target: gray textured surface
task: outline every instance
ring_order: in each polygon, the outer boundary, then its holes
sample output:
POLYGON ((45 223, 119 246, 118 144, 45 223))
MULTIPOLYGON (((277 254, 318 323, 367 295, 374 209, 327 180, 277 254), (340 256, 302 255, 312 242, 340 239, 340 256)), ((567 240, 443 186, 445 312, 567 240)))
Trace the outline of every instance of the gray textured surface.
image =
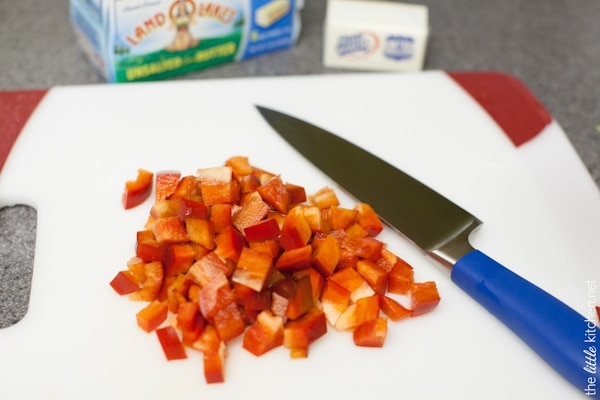
MULTIPOLYGON (((462 70, 495 70, 512 74, 524 82, 560 123, 596 182, 600 187, 600 0, 514 0, 492 1, 470 0, 428 0, 417 2, 429 6, 431 31, 425 69, 462 70)), ((68 1, 0 0, 0 90, 15 89, 44 88, 60 85, 103 84, 75 42, 68 17, 68 1)), ((0 328, 15 324, 26 312, 35 237, 35 210, 18 206, 0 210, 0 328)), ((303 28, 297 46, 291 50, 264 56, 238 64, 230 64, 187 75, 177 79, 204 79, 255 76, 325 74, 346 72, 323 68, 321 55, 325 0, 307 0, 302 16, 303 28)))

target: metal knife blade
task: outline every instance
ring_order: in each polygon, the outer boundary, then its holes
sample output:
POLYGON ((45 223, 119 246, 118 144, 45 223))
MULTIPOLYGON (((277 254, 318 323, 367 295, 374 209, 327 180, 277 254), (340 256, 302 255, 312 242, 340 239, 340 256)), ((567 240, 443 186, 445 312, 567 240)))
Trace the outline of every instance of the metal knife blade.
MULTIPOLYGON (((368 202, 389 225, 396 229, 422 249, 449 268, 452 281, 477 301, 501 321, 523 340, 560 374, 583 393, 592 379, 595 383, 600 379, 597 370, 586 370, 584 364, 587 347, 583 339, 586 330, 590 328, 590 322, 577 312, 545 291, 509 270, 479 250, 473 249, 468 240, 469 235, 481 222, 474 216, 430 188, 376 156, 338 136, 314 125, 286 114, 257 105, 259 112, 276 132, 307 159, 360 201, 368 202)), ((595 391, 591 397, 599 399, 600 391, 595 391)))

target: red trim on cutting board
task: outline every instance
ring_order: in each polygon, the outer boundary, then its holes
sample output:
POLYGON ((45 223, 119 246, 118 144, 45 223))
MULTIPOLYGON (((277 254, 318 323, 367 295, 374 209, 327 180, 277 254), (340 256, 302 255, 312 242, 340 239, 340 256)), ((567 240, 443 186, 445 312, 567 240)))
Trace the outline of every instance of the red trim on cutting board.
POLYGON ((48 92, 48 88, 39 90, 7 91, 0 92, 0 171, 1 171, 15 142, 26 123, 44 96, 48 92))
POLYGON ((511 75, 495 72, 446 72, 453 79, 479 103, 503 130, 513 143, 517 147, 538 135, 552 120, 552 116, 540 102, 522 82, 511 75))

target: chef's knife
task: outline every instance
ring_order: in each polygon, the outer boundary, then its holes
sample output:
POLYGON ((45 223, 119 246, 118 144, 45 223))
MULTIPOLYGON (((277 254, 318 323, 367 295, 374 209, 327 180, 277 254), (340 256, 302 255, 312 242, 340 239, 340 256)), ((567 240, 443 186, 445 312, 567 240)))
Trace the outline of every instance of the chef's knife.
POLYGON ((469 235, 482 222, 463 209, 425 185, 379 158, 340 137, 299 119, 258 105, 258 110, 275 131, 306 158, 357 199, 369 203, 388 224, 451 270, 451 280, 511 329, 559 373, 578 389, 594 398, 598 398, 597 392, 586 391, 592 382, 594 389, 600 378, 595 368, 586 368, 586 357, 595 343, 586 342, 586 333, 598 329, 594 324, 559 300, 506 268, 469 244, 469 235))

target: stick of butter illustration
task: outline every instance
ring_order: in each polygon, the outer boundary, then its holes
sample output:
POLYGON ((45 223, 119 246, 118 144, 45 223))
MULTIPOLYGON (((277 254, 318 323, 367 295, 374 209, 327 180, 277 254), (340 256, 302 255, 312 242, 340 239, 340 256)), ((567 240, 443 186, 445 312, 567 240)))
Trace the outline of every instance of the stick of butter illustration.
POLYGON ((263 28, 267 28, 279 20, 289 12, 290 8, 290 0, 274 0, 270 2, 257 9, 255 13, 256 24, 263 28))

